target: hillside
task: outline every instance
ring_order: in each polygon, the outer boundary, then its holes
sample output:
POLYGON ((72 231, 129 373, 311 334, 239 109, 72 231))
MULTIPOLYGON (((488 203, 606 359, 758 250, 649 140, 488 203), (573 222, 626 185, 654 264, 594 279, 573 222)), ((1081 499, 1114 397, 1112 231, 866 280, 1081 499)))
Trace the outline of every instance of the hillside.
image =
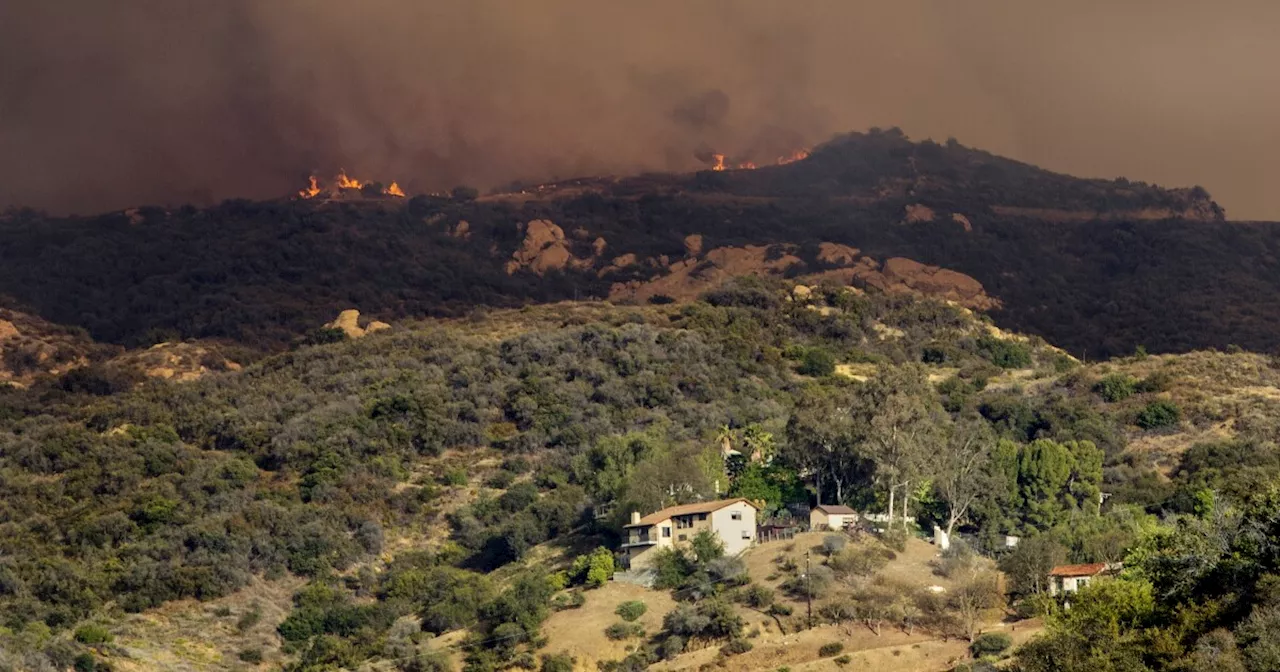
MULTIPOLYGON (((0 611, 0 665, 66 665, 86 656, 121 669, 232 669, 257 659, 291 669, 426 669, 443 655, 484 670, 559 652, 541 639, 558 631, 553 612, 599 598, 572 563, 597 546, 612 547, 627 512, 660 508, 678 478, 680 498, 710 497, 718 487, 766 501, 770 510, 820 497, 882 512, 889 468, 941 478, 953 437, 978 436, 986 485, 957 524, 984 550, 999 533, 1039 538, 1073 563, 1117 559, 1145 540, 1161 516, 1202 512, 1206 501, 1246 502, 1280 474, 1275 444, 1280 370, 1264 355, 1214 352, 1138 357, 1084 366, 1041 340, 999 331, 968 309, 913 295, 756 279, 731 282, 687 304, 616 306, 602 302, 566 303, 399 324, 354 340, 300 347, 243 367, 190 380, 153 378, 125 388, 90 384, 103 372, 89 367, 0 392, 0 611), (913 462, 891 462, 868 447, 891 417, 927 428, 913 462), (722 440, 762 447, 775 461, 738 470, 719 458, 722 440)), ((731 563, 677 567, 672 587, 683 608, 707 611, 756 601, 731 563)), ((634 666, 665 649, 698 661, 740 633, 684 635, 664 618, 626 654, 634 666)), ((851 578, 820 601, 838 627, 842 600, 869 601, 883 585, 852 570, 851 578)), ((924 603, 924 639, 965 634, 952 601, 924 603)), ((924 528, 949 525, 946 490, 911 493, 913 515, 924 528)), ((750 578, 785 603, 787 569, 774 578, 750 578)), ((1014 597, 1026 595, 1028 575, 1004 564, 1014 597)), ((1263 580, 1238 564, 1234 586, 1263 580)), ((1243 617, 1229 610, 1212 623, 1233 628, 1243 617)), ((1202 629, 1185 633, 1187 652, 1202 629)), ((848 568, 875 558, 851 555, 848 568)))
POLYGON ((735 275, 754 273, 838 280, 861 287, 896 288, 953 299, 987 311, 1000 326, 1043 337, 1079 356, 1102 357, 1131 353, 1140 345, 1155 353, 1235 345, 1261 352, 1273 350, 1280 319, 1280 226, 1230 222, 1201 189, 1167 190, 1125 180, 1087 180, 1056 174, 959 145, 911 141, 895 130, 837 137, 796 162, 759 168, 572 180, 522 187, 477 198, 471 189, 405 199, 357 190, 340 198, 232 201, 207 209, 146 207, 94 217, 54 218, 19 210, 0 216, 0 295, 7 306, 58 324, 83 327, 98 341, 137 347, 194 339, 231 340, 263 350, 278 350, 353 305, 378 320, 465 315, 477 306, 502 307, 590 297, 632 302, 687 300, 735 275))

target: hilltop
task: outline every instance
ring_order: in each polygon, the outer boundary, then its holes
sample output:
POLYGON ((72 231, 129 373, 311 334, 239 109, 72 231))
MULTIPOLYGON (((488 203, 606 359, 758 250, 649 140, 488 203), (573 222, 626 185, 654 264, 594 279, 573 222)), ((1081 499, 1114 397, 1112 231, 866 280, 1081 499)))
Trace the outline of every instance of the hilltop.
MULTIPOLYGON (((688 303, 615 306, 605 302, 561 303, 396 324, 356 338, 305 346, 193 380, 150 378, 127 388, 61 384, 72 371, 0 392, 0 614, 0 651, 65 665, 81 654, 127 669, 228 669, 254 659, 299 670, 426 664, 444 654, 483 669, 561 651, 540 642, 574 623, 549 614, 613 593, 582 588, 572 562, 598 546, 612 548, 627 511, 660 508, 673 478, 685 485, 681 497, 710 497, 723 485, 779 506, 812 500, 812 489, 869 510, 884 510, 883 460, 847 438, 871 430, 888 404, 929 421, 940 452, 948 436, 978 432, 995 478, 959 524, 981 545, 1003 532, 1042 538, 1071 562, 1115 561, 1167 516, 1203 510, 1206 494, 1241 503, 1280 473, 1273 438, 1280 413, 1280 368, 1267 356, 1207 351, 1083 364, 1041 340, 997 329, 981 314, 937 298, 769 278, 731 281, 688 303), (732 475, 719 455, 722 440, 762 444, 776 462, 732 475), (832 475, 819 483, 800 477, 801 469, 832 475)), ((817 601, 833 638, 841 627, 841 599, 867 599, 919 560, 923 542, 906 539, 914 550, 887 565, 885 577, 855 573, 817 601)), ((675 640, 657 613, 632 654, 669 648, 681 668, 703 663, 724 640, 675 640)), ((908 646, 966 634, 950 602, 924 603, 920 636, 884 635, 908 646)), ((774 550, 747 558, 749 577, 782 605, 796 599, 785 559, 769 579, 774 550)), ((758 624, 746 586, 723 592, 715 581, 691 602, 723 605, 758 624)), ((920 525, 949 524, 939 490, 911 495, 920 525)), ((730 565, 691 569, 674 594, 684 604, 709 571, 728 572, 730 565)), ((771 634, 745 659, 787 663, 771 634)), ((1021 598, 1028 579, 1010 567, 1010 591, 1021 598)), ((947 661, 964 647, 935 648, 923 648, 947 661)), ((665 592, 645 600, 655 609, 673 599, 665 592)), ((789 633, 799 617, 778 612, 789 633)), ((77 368, 81 382, 100 374, 77 368)))
POLYGON ((0 294, 7 306, 58 324, 80 326, 98 341, 135 347, 194 339, 233 341, 264 351, 277 351, 353 305, 375 320, 462 316, 479 306, 499 308, 570 299, 607 298, 615 302, 686 301, 734 276, 749 273, 828 280, 943 297, 986 311, 1002 327, 1043 337, 1079 356, 1100 357, 1131 353, 1140 345, 1154 353, 1234 346, 1269 352, 1280 323, 1280 226, 1230 221, 1201 188, 1167 190, 1128 180, 1082 179, 1056 174, 953 143, 914 142, 895 130, 848 134, 815 148, 805 159, 752 169, 578 179, 509 189, 480 197, 472 189, 400 199, 377 185, 329 196, 260 202, 228 201, 208 209, 146 207, 92 217, 51 218, 26 210, 0 216, 0 294))

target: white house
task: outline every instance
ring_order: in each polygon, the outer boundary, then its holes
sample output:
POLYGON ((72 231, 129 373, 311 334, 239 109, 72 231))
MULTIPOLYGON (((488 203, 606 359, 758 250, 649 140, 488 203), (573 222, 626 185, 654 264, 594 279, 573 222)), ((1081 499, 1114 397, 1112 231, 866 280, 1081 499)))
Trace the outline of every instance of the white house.
POLYGON ((631 523, 626 526, 622 549, 624 565, 632 569, 645 569, 652 560, 654 550, 660 548, 686 548, 695 535, 704 530, 709 530, 718 536, 725 546, 726 555, 734 556, 749 548, 755 540, 757 507, 744 497, 682 505, 666 508, 643 517, 637 512, 632 512, 631 523))
POLYGON ((815 530, 841 530, 855 523, 858 519, 858 513, 849 507, 840 505, 819 505, 810 510, 810 529, 815 530))
POLYGON ((1049 573, 1049 591, 1051 595, 1074 593, 1089 583, 1104 575, 1117 572, 1123 566, 1119 563, 1092 563, 1088 564, 1064 565, 1053 567, 1049 573))

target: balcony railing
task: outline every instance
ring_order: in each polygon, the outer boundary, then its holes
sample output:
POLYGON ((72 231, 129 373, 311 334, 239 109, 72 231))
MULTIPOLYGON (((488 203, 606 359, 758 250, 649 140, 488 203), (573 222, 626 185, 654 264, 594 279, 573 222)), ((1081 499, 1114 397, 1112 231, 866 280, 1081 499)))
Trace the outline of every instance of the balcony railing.
POLYGON ((656 530, 651 530, 645 534, 639 534, 635 533, 629 534, 623 547, 640 546, 658 544, 658 535, 656 530))

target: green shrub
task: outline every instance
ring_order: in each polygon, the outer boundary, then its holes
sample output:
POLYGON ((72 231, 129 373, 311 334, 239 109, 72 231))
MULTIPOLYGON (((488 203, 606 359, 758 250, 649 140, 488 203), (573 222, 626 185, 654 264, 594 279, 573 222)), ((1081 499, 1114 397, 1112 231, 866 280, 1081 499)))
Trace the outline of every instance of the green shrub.
POLYGON ((819 649, 819 657, 830 657, 835 656, 843 652, 845 646, 840 642, 830 642, 822 645, 819 649))
POLYGON ((237 656, 241 661, 255 665, 261 663, 263 659, 263 653, 261 649, 256 647, 243 649, 238 652, 237 656))
POLYGON ((771 615, 783 617, 792 615, 793 611, 793 607, 791 605, 784 603, 776 602, 769 606, 767 613, 771 615))
POLYGON ((586 599, 583 590, 576 589, 557 596, 552 600, 551 605, 552 609, 558 611, 568 609, 581 608, 585 603, 586 599))
POLYGON ((83 644, 90 645, 104 644, 112 641, 113 637, 109 631, 104 627, 96 624, 87 624, 77 628, 74 632, 74 638, 79 642, 83 644))
POLYGON ((844 667, 851 664, 852 660, 851 655, 845 654, 834 659, 833 663, 834 661, 839 667, 844 667))
POLYGON ((764 609, 770 606, 774 601, 774 592, 770 587, 754 584, 747 587, 741 594, 741 601, 748 606, 758 609, 764 609))
POLYGON ((630 623, 620 622, 611 625, 605 629, 605 635, 612 640, 618 641, 635 637, 641 637, 645 634, 643 627, 635 623, 630 623))
POLYGON ((1114 373, 1104 377, 1093 386, 1093 390, 1106 402, 1112 403, 1121 401, 1133 395, 1137 390, 1137 383, 1131 376, 1121 373, 1114 373))
POLYGON ((847 544, 848 538, 841 534, 831 534, 824 537, 822 545, 823 553, 829 557, 843 550, 847 544))
POLYGON ((575 659, 567 653, 562 652, 558 654, 543 654, 540 672, 573 672, 575 663, 575 659))
POLYGON ((1136 419, 1136 424, 1143 429, 1149 430, 1167 427, 1175 425, 1179 422, 1181 415, 1180 409, 1173 401, 1163 400, 1157 400, 1150 403, 1139 412, 1136 419))
POLYGON ((86 652, 78 655, 74 658, 73 665, 74 672, 93 672, 97 669, 96 660, 92 654, 86 652))
POLYGON ((970 651, 975 658, 980 658, 986 656, 997 656, 1009 649, 1012 645, 1012 638, 1006 633, 998 632, 980 634, 970 645, 970 651))
POLYGON ((979 354, 997 366, 1006 369, 1025 368, 1031 365, 1031 352, 1028 346, 1017 341, 1000 339, 989 334, 985 334, 977 339, 977 348, 979 354))
POLYGON ((797 370, 800 374, 818 377, 830 376, 835 370, 835 356, 824 348, 816 347, 811 347, 804 352, 797 370))
POLYGON ((908 533, 900 527, 894 527, 887 530, 882 534, 881 539, 887 546, 895 551, 900 552, 905 551, 908 533))
POLYGON ((246 612, 237 620, 236 627, 237 632, 243 633, 259 623, 262 615, 260 605, 254 602, 249 611, 246 612))
POLYGON ((574 583, 586 586, 588 588, 599 588, 609 581, 615 572, 615 566, 612 552, 603 547, 599 547, 589 554, 583 555, 576 558, 569 571, 569 576, 574 583))
POLYGON ((685 645, 685 638, 673 635, 665 638, 662 642, 660 651, 663 658, 669 660, 673 659, 683 652, 685 645))
POLYGON ((455 468, 447 471, 443 474, 441 480, 444 485, 455 486, 464 486, 470 481, 465 469, 461 468, 455 468))
POLYGON ((720 652, 726 656, 739 655, 753 650, 753 645, 748 639, 739 638, 730 640, 730 641, 720 648, 720 652))
POLYGON ((618 605, 615 610, 615 614, 622 618, 624 621, 631 622, 635 621, 646 613, 647 607, 645 603, 641 601, 627 601, 618 605))

